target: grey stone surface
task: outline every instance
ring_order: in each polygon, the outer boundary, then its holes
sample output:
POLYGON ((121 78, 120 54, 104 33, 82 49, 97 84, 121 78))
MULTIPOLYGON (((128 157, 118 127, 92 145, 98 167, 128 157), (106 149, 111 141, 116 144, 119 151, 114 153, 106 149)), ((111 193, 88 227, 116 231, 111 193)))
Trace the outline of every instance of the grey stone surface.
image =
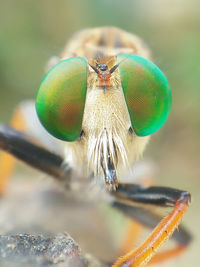
POLYGON ((78 246, 72 239, 69 235, 63 233, 58 235, 54 237, 45 237, 42 235, 18 234, 19 235, 4 235, 0 236, 0 255, 1 267, 3 263, 4 265, 9 264, 9 266, 21 265, 26 266, 51 266, 55 264, 61 263, 65 263, 72 266, 83 267, 83 260, 81 257, 80 250, 78 246))
POLYGON ((0 266, 4 267, 25 266, 45 267, 56 266, 65 267, 63 266, 74 267, 101 267, 105 266, 105 265, 93 257, 88 254, 82 255, 79 247, 69 235, 65 233, 61 233, 53 237, 46 237, 42 235, 19 234, 17 235, 4 235, 0 236, 0 266))

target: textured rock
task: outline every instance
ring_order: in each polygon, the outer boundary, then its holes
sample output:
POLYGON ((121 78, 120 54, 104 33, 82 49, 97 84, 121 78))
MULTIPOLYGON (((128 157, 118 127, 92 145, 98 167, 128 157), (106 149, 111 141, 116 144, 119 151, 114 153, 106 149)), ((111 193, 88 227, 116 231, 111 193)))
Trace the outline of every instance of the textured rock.
POLYGON ((80 267, 84 266, 82 260, 79 247, 68 234, 63 233, 58 235, 54 237, 45 237, 41 235, 36 236, 28 234, 10 235, 4 235, 0 236, 0 262, 5 264, 7 263, 11 266, 16 266, 16 264, 20 265, 37 266, 51 266, 55 264, 61 263, 65 263, 65 266, 75 266, 80 267))
POLYGON ((30 266, 41 267, 56 266, 65 267, 63 266, 84 267, 101 267, 106 266, 91 256, 87 254, 82 257, 79 247, 69 235, 65 233, 61 233, 53 237, 46 237, 42 235, 18 234, 20 235, 4 235, 0 236, 0 260, 1 266, 5 267, 20 266, 30 266))

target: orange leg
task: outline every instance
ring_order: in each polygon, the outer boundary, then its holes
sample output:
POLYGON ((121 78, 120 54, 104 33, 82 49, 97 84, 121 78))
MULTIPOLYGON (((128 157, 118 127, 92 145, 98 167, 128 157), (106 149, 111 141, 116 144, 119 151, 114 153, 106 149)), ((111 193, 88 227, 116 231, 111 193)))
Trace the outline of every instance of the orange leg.
MULTIPOLYGON (((140 221, 140 219, 138 218, 131 219, 129 223, 128 224, 126 234, 123 241, 122 246, 120 250, 120 255, 126 254, 127 253, 132 250, 133 246, 134 248, 138 242, 139 236, 144 228, 145 225, 149 227, 151 226, 152 228, 152 221, 150 215, 148 217, 148 213, 144 212, 147 216, 145 220, 140 221)), ((179 256, 184 253, 187 248, 187 244, 177 244, 174 248, 164 251, 155 254, 148 264, 148 266, 156 264, 159 264, 179 256)), ((147 177, 144 181, 143 185, 147 187, 152 185, 152 179, 151 175, 149 178, 147 175, 147 177)), ((152 213, 153 217, 153 222, 154 220, 154 216, 152 213)), ((141 211, 140 209, 140 213, 141 215, 141 211)))
POLYGON ((152 257, 163 243, 168 240, 174 231, 178 226, 189 204, 190 198, 190 194, 183 196, 183 198, 177 201, 172 212, 157 225, 157 226, 146 241, 137 249, 131 251, 122 257, 119 258, 113 266, 114 267, 131 266, 129 267, 139 266, 143 266, 148 263, 152 257))
MULTIPOLYGON (((123 243, 121 251, 121 255, 122 255, 130 251, 132 247, 135 247, 138 241, 138 238, 141 232, 144 227, 139 223, 135 221, 132 220, 128 226, 127 232, 123 241, 123 243)), ((168 250, 155 254, 148 264, 148 266, 156 264, 160 264, 165 262, 169 260, 179 256, 183 254, 187 248, 187 246, 185 245, 176 245, 175 248, 168 250)))
MULTIPOLYGON (((123 241, 122 247, 120 251, 121 251, 121 255, 122 255, 129 252, 133 246, 134 247, 135 247, 138 241, 139 236, 141 232, 144 227, 143 225, 136 221, 131 220, 128 226, 127 231, 125 237, 123 241)), ((167 250, 154 255, 153 257, 148 264, 148 266, 156 264, 161 263, 179 256, 183 254, 187 248, 187 245, 184 245, 180 244, 182 245, 177 245, 172 249, 167 250)))
POLYGON ((124 238, 122 246, 120 250, 120 253, 123 254, 128 253, 126 252, 130 251, 130 248, 134 247, 137 244, 138 240, 138 239, 143 227, 139 222, 131 220, 128 225, 126 234, 124 238))
POLYGON ((177 257, 184 253, 187 248, 187 246, 182 245, 178 245, 178 246, 173 249, 172 249, 165 251, 159 253, 153 256, 153 257, 150 261, 148 265, 148 266, 156 264, 159 264, 171 259, 175 257, 177 257))
MULTIPOLYGON (((2 194, 4 192, 9 179, 11 177, 15 164, 16 161, 14 157, 11 155, 5 152, 1 152, 0 159, 0 194, 2 194)), ((14 113, 11 121, 10 124, 14 129, 21 131, 23 131, 25 127, 25 125, 22 114, 21 115, 20 109, 16 109, 16 110, 14 113)))

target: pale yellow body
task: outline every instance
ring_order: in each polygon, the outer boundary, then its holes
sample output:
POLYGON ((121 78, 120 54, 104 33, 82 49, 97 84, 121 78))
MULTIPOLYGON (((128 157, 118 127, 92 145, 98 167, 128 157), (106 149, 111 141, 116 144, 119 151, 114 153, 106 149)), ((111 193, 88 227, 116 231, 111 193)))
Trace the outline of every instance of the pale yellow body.
MULTIPOLYGON (((111 76, 111 87, 105 90, 99 87, 98 75, 89 66, 87 95, 82 125, 84 135, 75 142, 66 143, 66 155, 65 160, 83 176, 85 177, 91 174, 104 179, 108 172, 108 158, 115 168, 118 181, 122 181, 124 176, 129 175, 135 161, 142 153, 150 137, 139 137, 129 131, 131 124, 121 85, 119 74, 117 69, 111 76)), ((107 62, 112 65, 116 62, 116 57, 118 54, 127 53, 137 54, 148 59, 152 58, 148 49, 144 44, 143 41, 136 36, 116 28, 112 27, 104 27, 102 28, 88 29, 79 32, 69 41, 62 55, 62 59, 74 56, 83 56, 87 58, 89 63, 94 61, 107 62)))

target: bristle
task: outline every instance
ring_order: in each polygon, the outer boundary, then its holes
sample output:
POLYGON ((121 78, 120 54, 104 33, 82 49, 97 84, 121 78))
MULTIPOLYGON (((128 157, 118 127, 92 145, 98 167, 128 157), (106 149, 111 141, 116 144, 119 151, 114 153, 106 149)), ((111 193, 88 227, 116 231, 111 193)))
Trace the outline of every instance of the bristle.
POLYGON ((98 136, 93 135, 89 137, 88 144, 88 160, 89 158, 88 164, 89 168, 93 170, 97 177, 98 176, 99 176, 106 178, 110 177, 110 182, 107 181, 113 188, 117 186, 117 173, 116 175, 116 179, 113 175, 113 186, 112 183, 111 172, 113 171, 112 175, 113 174, 114 176, 114 172, 117 168, 118 162, 118 157, 122 158, 123 162, 123 164, 128 165, 127 153, 122 141, 116 132, 117 131, 110 131, 110 133, 107 129, 103 129, 99 134, 98 136), (112 164, 112 168, 114 169, 111 169, 111 163, 112 164))

